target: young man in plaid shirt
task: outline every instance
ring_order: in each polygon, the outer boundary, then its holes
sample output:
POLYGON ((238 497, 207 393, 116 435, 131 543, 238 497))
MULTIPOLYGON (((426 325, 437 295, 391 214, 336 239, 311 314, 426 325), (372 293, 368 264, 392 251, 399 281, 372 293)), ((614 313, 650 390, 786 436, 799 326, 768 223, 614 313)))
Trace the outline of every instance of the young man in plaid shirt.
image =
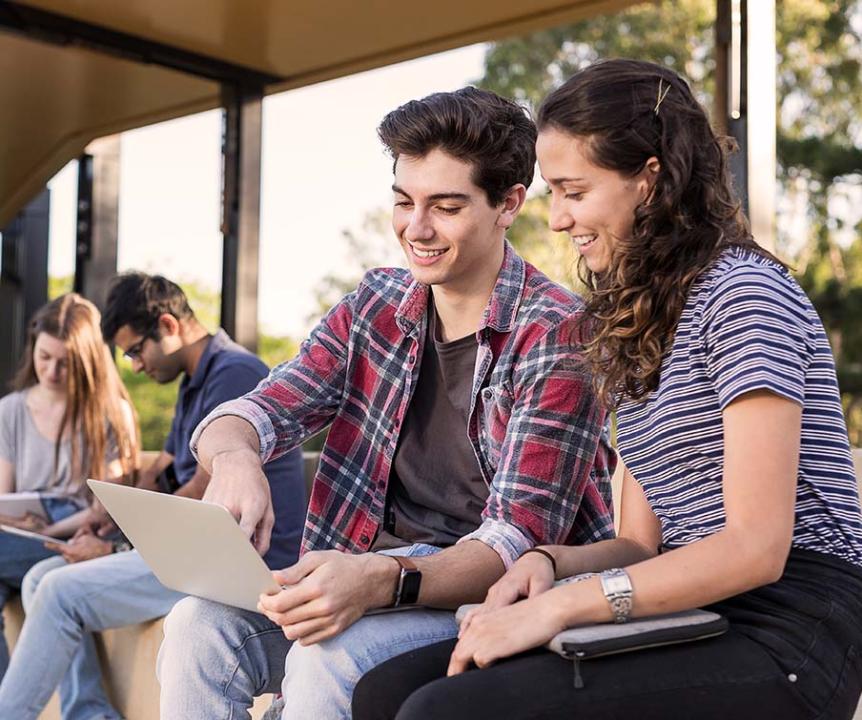
POLYGON ((253 695, 283 691, 285 720, 349 718, 352 689, 363 673, 393 655, 456 635, 453 607, 483 600, 488 589, 523 552, 539 544, 595 542, 612 536, 610 480, 614 462, 603 411, 579 362, 581 301, 518 257, 504 237, 520 210, 533 175, 535 127, 520 107, 489 92, 469 88, 408 103, 386 116, 378 132, 394 160, 394 230, 410 269, 376 269, 326 315, 292 360, 275 369, 252 393, 217 408, 200 426, 191 441, 201 464, 213 473, 205 499, 227 506, 262 553, 267 548, 273 515, 263 464, 331 424, 312 491, 299 563, 274 575, 284 590, 260 599, 261 616, 192 597, 180 602, 169 616, 159 662, 163 718, 246 717, 253 695), (365 615, 370 611, 414 603, 423 607, 403 612, 365 615))

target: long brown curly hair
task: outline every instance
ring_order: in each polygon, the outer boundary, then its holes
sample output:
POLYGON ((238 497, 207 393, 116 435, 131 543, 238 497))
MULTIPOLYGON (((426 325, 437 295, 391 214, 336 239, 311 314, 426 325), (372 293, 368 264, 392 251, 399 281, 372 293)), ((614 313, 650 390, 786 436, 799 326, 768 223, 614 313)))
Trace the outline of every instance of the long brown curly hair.
POLYGON ((140 443, 137 417, 129 395, 116 369, 109 349, 103 340, 100 328, 100 314, 95 305, 76 293, 68 293, 50 302, 39 309, 29 323, 26 351, 11 387, 17 390, 24 390, 38 383, 34 360, 34 349, 37 337, 43 332, 63 342, 68 350, 68 370, 65 412, 55 440, 55 482, 60 449, 66 429, 70 429, 71 466, 75 481, 83 480, 83 476, 99 479, 105 479, 105 460, 111 435, 115 444, 124 475, 131 479, 137 466, 140 443))
POLYGON ((641 172, 650 158, 656 157, 661 165, 649 197, 636 208, 631 236, 616 241, 607 270, 594 274, 580 258, 579 273, 587 289, 587 316, 591 331, 585 354, 593 373, 595 389, 601 399, 612 407, 625 398, 641 400, 658 387, 662 361, 671 343, 692 282, 730 245, 741 245, 772 258, 755 243, 732 187, 726 158, 733 140, 715 135, 705 112, 682 77, 658 64, 627 59, 602 60, 578 72, 545 99, 538 112, 538 130, 550 128, 583 140, 593 164, 631 178, 641 172))

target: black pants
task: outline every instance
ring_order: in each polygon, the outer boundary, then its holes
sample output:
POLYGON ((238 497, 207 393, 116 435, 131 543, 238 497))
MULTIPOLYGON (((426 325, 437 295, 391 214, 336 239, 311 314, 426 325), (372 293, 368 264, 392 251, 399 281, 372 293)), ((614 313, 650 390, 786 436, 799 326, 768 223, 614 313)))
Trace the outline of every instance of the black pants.
POLYGON ((580 664, 585 687, 574 688, 572 663, 548 651, 536 649, 490 667, 444 678, 454 641, 443 642, 390 660, 364 676, 353 693, 353 720, 482 720, 502 720, 568 718, 603 719, 791 720, 796 718, 851 719, 862 689, 862 570, 830 556, 794 549, 780 581, 712 606, 730 620, 730 631, 714 639, 587 660, 580 664))

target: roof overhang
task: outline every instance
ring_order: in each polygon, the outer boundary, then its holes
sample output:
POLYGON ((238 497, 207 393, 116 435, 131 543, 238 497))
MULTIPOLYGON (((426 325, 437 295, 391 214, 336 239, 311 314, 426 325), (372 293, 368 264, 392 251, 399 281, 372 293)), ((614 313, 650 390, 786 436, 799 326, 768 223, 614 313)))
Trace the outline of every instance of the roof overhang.
POLYGON ((237 0, 0 0, 0 159, 0 228, 68 161, 78 156, 93 138, 221 106, 222 84, 243 85, 274 93, 477 42, 494 40, 621 9, 636 0, 437 0, 433 3, 408 3, 389 0, 330 0, 326 2, 237 0))

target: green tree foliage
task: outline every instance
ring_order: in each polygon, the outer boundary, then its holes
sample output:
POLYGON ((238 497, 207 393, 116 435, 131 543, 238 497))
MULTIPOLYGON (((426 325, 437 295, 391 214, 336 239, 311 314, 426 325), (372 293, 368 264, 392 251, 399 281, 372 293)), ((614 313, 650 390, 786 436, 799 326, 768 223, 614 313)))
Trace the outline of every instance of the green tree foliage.
POLYGON ((399 245, 393 234, 391 227, 391 215, 389 211, 379 209, 366 214, 359 231, 345 230, 341 234, 344 241, 344 253, 348 261, 344 263, 337 263, 338 269, 325 275, 315 292, 316 306, 314 311, 306 320, 311 323, 315 323, 342 298, 356 288, 365 272, 375 267, 392 267, 403 266, 405 261, 399 245))
MULTIPOLYGON (((778 189, 784 215, 779 217, 777 250, 796 268, 798 278, 820 313, 833 344, 853 443, 862 445, 862 264, 862 217, 858 210, 862 195, 862 4, 857 0, 781 0, 777 3, 778 189)), ((567 76, 598 58, 625 56, 662 62, 687 76, 700 100, 710 110, 713 92, 714 0, 660 1, 638 5, 615 15, 603 16, 490 45, 486 54, 484 74, 476 84, 519 100, 533 108, 567 76)), ((527 205, 510 233, 520 252, 559 281, 571 276, 572 261, 546 228, 547 200, 536 196, 527 205)))
MULTIPOLYGON (((475 82, 479 86, 518 100, 534 111, 547 94, 575 72, 600 58, 631 57, 663 63, 689 77, 696 94, 706 107, 711 107, 714 88, 713 71, 715 0, 665 0, 634 6, 618 14, 601 16, 489 45, 486 53, 484 75, 475 82)), ((548 203, 544 195, 530 198, 508 235, 520 254, 555 280, 575 289, 579 289, 576 269, 577 257, 565 235, 554 235, 547 227, 548 203)))

